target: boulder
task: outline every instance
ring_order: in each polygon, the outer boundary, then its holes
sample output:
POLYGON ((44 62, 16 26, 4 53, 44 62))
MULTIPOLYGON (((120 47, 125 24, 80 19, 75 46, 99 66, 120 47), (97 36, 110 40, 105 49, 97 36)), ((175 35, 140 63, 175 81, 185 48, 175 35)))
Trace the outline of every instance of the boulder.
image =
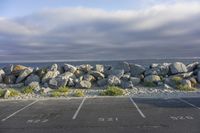
POLYGON ((139 76, 145 72, 145 68, 143 66, 136 64, 130 64, 130 68, 131 76, 135 77, 139 76))
POLYGON ((83 77, 83 81, 84 80, 92 82, 95 81, 95 77, 89 74, 85 74, 83 77))
POLYGON ((41 89, 40 86, 39 82, 32 82, 27 85, 35 90, 33 91, 37 93, 40 92, 41 89))
POLYGON ((48 85, 50 88, 57 89, 62 86, 66 86, 68 82, 68 79, 67 79, 63 77, 58 77, 50 79, 48 85))
POLYGON ((78 71, 75 71, 74 75, 77 77, 80 77, 84 75, 84 72, 80 70, 76 70, 78 71))
POLYGON ((157 82, 161 81, 160 77, 157 75, 149 75, 148 77, 147 75, 144 79, 144 82, 154 82, 159 83, 157 82))
POLYGON ((131 81, 121 81, 121 87, 124 88, 133 88, 133 85, 131 81))
POLYGON ((193 77, 191 77, 187 80, 191 80, 190 81, 193 87, 195 87, 197 84, 197 80, 193 77))
POLYGON ((12 73, 14 66, 15 65, 7 65, 9 66, 5 66, 3 69, 6 75, 8 75, 12 74, 12 73))
POLYGON ((104 74, 101 73, 97 71, 91 71, 88 73, 92 75, 97 79, 103 79, 105 77, 104 74))
POLYGON ((57 77, 61 77, 67 79, 71 78, 75 79, 76 78, 74 74, 70 72, 66 72, 62 74, 57 77))
POLYGON ((58 65, 57 64, 53 64, 50 66, 48 66, 47 71, 58 71, 58 65))
POLYGON ((64 68, 65 72, 67 72, 76 73, 74 72, 78 69, 74 66, 69 64, 64 64, 64 68))
POLYGON ((102 73, 104 73, 104 65, 98 64, 96 64, 95 67, 95 71, 102 73))
POLYGON ((84 88, 88 89, 91 88, 92 85, 91 82, 84 80, 81 81, 77 83, 79 84, 76 84, 76 87, 79 88, 84 88))
POLYGON ((24 70, 19 74, 19 75, 16 80, 16 83, 20 83, 22 81, 33 72, 33 69, 29 68, 24 70))
POLYGON ((12 74, 15 74, 13 75, 17 76, 23 71, 26 69, 28 69, 28 67, 21 65, 15 65, 13 69, 12 74))
POLYGON ((122 69, 112 69, 109 71, 109 75, 113 75, 119 78, 120 79, 124 74, 124 70, 122 69))
POLYGON ((157 69, 155 68, 150 68, 152 69, 147 69, 144 74, 145 76, 152 75, 157 75, 158 73, 157 74, 157 69))
POLYGON ((74 79, 70 78, 68 80, 67 86, 72 87, 76 86, 75 85, 74 79))
POLYGON ((6 100, 10 95, 11 94, 10 90, 6 89, 5 93, 4 91, 4 96, 3 96, 6 100))
POLYGON ((181 85, 188 86, 190 88, 192 88, 192 85, 190 80, 187 80, 185 79, 181 81, 181 85))
POLYGON ((0 88, 20 88, 24 87, 24 83, 20 83, 16 84, 0 84, 0 88))
POLYGON ((48 82, 51 78, 55 78, 58 74, 59 76, 59 71, 48 71, 43 77, 42 79, 42 83, 48 82))
POLYGON ((171 74, 172 74, 175 75, 173 74, 186 73, 187 72, 187 68, 183 63, 179 62, 176 62, 170 65, 170 70, 171 74))
POLYGON ((189 72, 190 72, 196 69, 199 64, 199 62, 195 62, 190 64, 189 64, 186 66, 188 71, 189 72))
POLYGON ((80 70, 86 73, 90 71, 92 70, 90 69, 94 68, 89 64, 84 64, 79 66, 79 70, 80 70))
POLYGON ((126 73, 120 78, 123 80, 128 81, 130 79, 131 75, 130 73, 126 73))
POLYGON ((31 83, 32 82, 40 82, 40 80, 39 76, 35 75, 36 74, 31 74, 31 75, 27 77, 25 81, 25 85, 27 85, 31 83))
POLYGON ((141 82, 140 78, 136 77, 130 77, 130 80, 134 86, 139 84, 141 82))
POLYGON ((5 75, 5 73, 3 69, 0 69, 0 83, 4 82, 3 81, 3 79, 5 75))
POLYGON ((108 85, 108 81, 105 77, 104 79, 101 79, 97 80, 97 84, 99 87, 103 87, 108 85))
POLYGON ((108 85, 116 85, 116 86, 121 84, 121 81, 117 76, 113 75, 109 75, 108 78, 108 85))
POLYGON ((200 71, 199 70, 197 76, 197 80, 200 84, 200 71))
POLYGON ((45 67, 43 68, 42 68, 38 70, 35 71, 35 74, 39 76, 40 78, 44 77, 44 76, 47 72, 47 68, 45 67))
POLYGON ((128 62, 120 62, 116 67, 115 65, 115 69, 123 69, 125 73, 129 73, 130 71, 130 66, 128 62))
POLYGON ((7 84, 14 84, 16 80, 16 76, 12 75, 5 75, 4 78, 4 83, 7 84))

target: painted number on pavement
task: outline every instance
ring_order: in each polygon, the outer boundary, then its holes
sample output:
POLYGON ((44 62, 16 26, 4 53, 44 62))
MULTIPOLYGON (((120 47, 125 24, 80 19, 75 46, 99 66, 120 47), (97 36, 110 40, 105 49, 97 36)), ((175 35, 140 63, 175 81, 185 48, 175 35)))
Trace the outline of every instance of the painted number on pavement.
POLYGON ((191 116, 171 116, 169 117, 173 120, 192 120, 195 119, 191 116))

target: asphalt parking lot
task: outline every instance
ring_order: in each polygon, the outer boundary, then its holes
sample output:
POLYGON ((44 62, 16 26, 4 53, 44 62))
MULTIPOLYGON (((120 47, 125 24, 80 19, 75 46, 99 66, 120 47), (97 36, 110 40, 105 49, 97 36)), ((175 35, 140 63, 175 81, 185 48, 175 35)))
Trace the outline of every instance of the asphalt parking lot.
POLYGON ((0 101, 0 133, 180 133, 200 133, 200 98, 155 99, 146 98, 118 97, 113 97, 103 98, 99 97, 97 98, 82 98, 38 100, 30 100, 26 101, 22 100, 12 101, 0 101))

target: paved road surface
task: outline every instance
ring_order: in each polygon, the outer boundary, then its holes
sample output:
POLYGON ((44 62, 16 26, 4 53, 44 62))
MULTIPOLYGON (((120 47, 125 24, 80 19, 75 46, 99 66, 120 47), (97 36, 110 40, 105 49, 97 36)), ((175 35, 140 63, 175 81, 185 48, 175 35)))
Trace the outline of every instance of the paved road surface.
POLYGON ((112 98, 91 98, 69 99, 33 100, 25 101, 21 100, 15 101, 0 101, 0 133, 200 133, 200 98, 165 99, 150 99, 125 97, 117 98, 112 98))

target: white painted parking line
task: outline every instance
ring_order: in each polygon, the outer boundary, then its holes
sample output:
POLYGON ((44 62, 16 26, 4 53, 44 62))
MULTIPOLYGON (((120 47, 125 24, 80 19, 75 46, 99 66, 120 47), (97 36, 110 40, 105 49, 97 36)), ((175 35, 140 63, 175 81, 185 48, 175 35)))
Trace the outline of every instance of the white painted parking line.
POLYGON ((34 101, 31 103, 22 108, 11 114, 5 118, 1 120, 3 122, 7 120, 20 112, 25 109, 39 101, 40 100, 35 100, 37 101, 34 101))
POLYGON ((146 117, 137 105, 132 98, 133 97, 129 97, 131 101, 136 108, 140 115, 144 118, 146 118, 146 117))
POLYGON ((200 107, 197 106, 183 99, 179 98, 179 100, 191 106, 200 110, 200 107))
POLYGON ((74 120, 75 120, 80 110, 83 105, 83 104, 86 99, 86 97, 84 97, 78 108, 72 118, 74 120))

